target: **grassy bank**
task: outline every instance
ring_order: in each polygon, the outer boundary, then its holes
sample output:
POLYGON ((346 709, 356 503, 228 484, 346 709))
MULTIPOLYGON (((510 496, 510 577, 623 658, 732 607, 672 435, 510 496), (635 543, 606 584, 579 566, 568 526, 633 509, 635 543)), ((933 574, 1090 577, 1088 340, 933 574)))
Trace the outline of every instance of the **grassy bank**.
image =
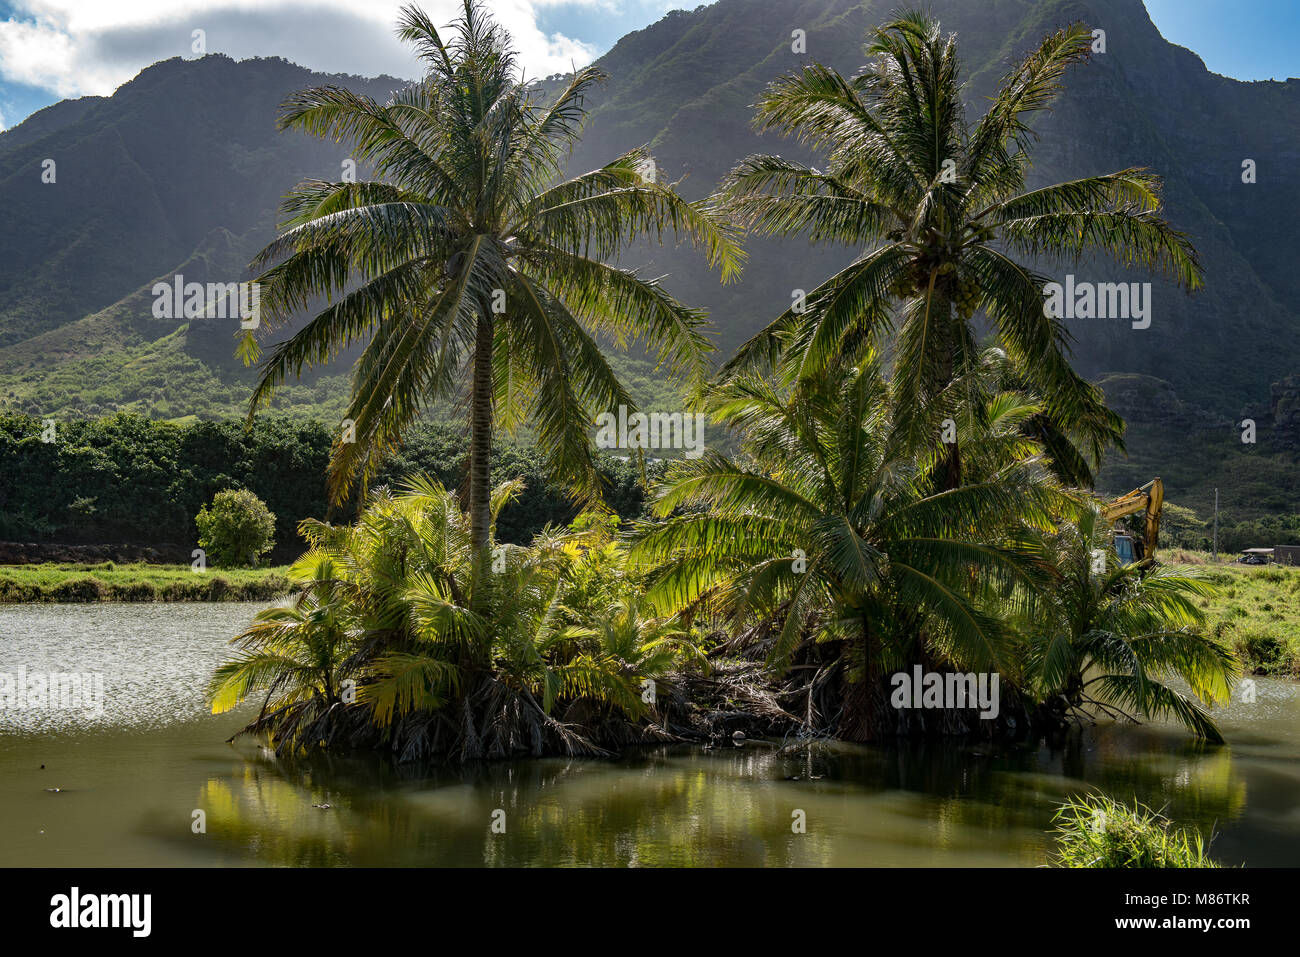
POLYGON ((92 565, 51 563, 0 566, 0 603, 119 601, 236 601, 271 600, 288 593, 289 585, 284 566, 253 569, 211 569, 197 574, 187 565, 119 564, 104 562, 92 565))
POLYGON ((1216 634, 1230 641, 1248 673, 1300 678, 1300 568, 1285 566, 1249 566, 1211 562, 1207 553, 1173 550, 1161 556, 1165 561, 1183 566, 1216 585, 1217 594, 1201 603, 1216 634))

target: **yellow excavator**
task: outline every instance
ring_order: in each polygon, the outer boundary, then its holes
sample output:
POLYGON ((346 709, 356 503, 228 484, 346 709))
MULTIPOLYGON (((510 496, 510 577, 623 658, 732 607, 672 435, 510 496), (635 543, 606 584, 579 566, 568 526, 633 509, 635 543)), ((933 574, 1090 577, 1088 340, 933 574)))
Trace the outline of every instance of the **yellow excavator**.
POLYGON ((1117 556, 1122 566, 1138 562, 1154 562, 1158 541, 1164 491, 1162 480, 1158 476, 1150 482, 1104 505, 1100 514, 1111 525, 1123 517, 1145 511, 1142 539, 1136 539, 1126 532, 1115 532, 1115 545, 1117 556))

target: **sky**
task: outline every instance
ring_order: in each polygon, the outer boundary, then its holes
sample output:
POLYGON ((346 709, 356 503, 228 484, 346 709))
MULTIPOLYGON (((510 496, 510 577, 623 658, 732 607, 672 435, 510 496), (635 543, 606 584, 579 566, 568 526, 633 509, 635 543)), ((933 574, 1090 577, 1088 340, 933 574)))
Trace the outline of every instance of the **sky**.
MULTIPOLYGON (((0 130, 11 127, 33 112, 60 99, 90 94, 107 95, 152 62, 175 56, 196 56, 194 31, 201 30, 205 51, 239 58, 278 55, 316 71, 413 77, 419 72, 408 50, 393 36, 393 25, 401 0, 19 0, 0 0, 0 130)), ((1300 73, 1300 0, 1145 0, 1153 20, 1167 39, 1198 52, 1210 70, 1240 79, 1283 79, 1300 73)), ((610 48, 620 36, 654 22, 670 9, 696 7, 702 0, 489 0, 495 15, 510 29, 529 75, 544 76, 586 64, 610 48)), ((420 4, 439 22, 449 21, 460 0, 425 0, 420 4)))
POLYGON ((1291 77, 1300 78, 1300 0, 1144 0, 1149 14, 1165 39, 1196 52, 1211 72, 1244 80, 1285 80, 1291 77))

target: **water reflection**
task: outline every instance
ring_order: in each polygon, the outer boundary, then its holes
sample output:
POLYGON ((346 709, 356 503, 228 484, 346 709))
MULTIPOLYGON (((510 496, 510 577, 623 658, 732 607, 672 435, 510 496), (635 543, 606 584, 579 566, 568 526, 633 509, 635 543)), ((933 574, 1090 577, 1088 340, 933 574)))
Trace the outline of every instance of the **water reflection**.
POLYGON ((664 746, 613 762, 553 759, 452 769, 399 766, 375 756, 321 757, 305 762, 282 762, 266 751, 249 755, 243 775, 206 780, 196 800, 207 812, 207 844, 221 854, 280 865, 692 866, 724 864, 746 866, 981 864, 1041 864, 1050 846, 1045 832, 1053 805, 1074 793, 1097 788, 1168 808, 1168 814, 1209 827, 1239 817, 1246 805, 1246 786, 1227 751, 1157 754, 1136 749, 1124 736, 1083 736, 1061 749, 954 749, 925 744, 875 749, 825 743, 786 748, 760 742, 726 752, 664 746), (492 832, 496 811, 504 812, 505 833, 492 832), (798 811, 807 821, 805 834, 792 829, 798 811))
POLYGON ((0 865, 439 865, 1038 866, 1051 852, 1050 821, 1055 805, 1074 794, 1099 789, 1121 800, 1138 800, 1217 835, 1211 851, 1221 862, 1268 866, 1300 864, 1300 684, 1260 679, 1256 701, 1219 714, 1228 747, 1196 744, 1174 727, 1105 725, 1070 737, 1055 747, 913 743, 873 748, 826 743, 784 748, 778 743, 750 742, 743 748, 660 747, 608 762, 553 759, 452 768, 403 766, 376 755, 331 755, 286 764, 255 742, 223 743, 248 715, 206 715, 194 690, 257 607, 209 606, 27 607, 0 612, 0 662, 22 661, 30 668, 85 670, 88 657, 112 675, 102 721, 0 714, 0 865), (206 831, 194 833, 193 811, 206 814, 206 831), (505 833, 491 830, 496 811, 504 812, 505 833))

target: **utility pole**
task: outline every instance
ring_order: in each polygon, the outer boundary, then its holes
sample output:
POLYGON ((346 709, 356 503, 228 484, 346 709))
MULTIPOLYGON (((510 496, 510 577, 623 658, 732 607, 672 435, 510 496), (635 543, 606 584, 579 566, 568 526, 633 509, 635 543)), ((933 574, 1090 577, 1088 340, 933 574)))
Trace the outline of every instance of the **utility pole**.
POLYGON ((1219 491, 1216 486, 1215 493, 1215 506, 1214 515, 1213 538, 1213 560, 1217 563, 1217 541, 1219 510, 1219 491))

